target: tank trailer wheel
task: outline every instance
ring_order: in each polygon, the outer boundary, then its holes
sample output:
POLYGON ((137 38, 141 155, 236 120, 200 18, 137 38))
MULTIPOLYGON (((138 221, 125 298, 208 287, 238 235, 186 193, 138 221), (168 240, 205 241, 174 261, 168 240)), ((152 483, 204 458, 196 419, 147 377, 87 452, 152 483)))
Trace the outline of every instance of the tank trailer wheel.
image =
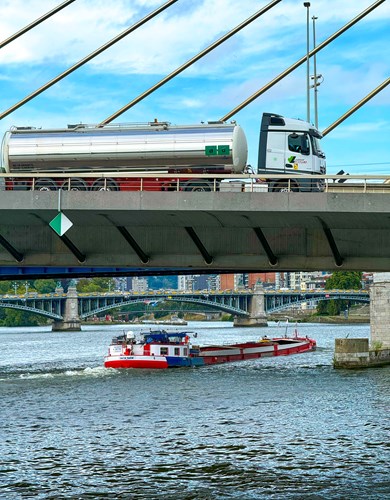
POLYGON ((41 178, 36 181, 34 186, 34 190, 41 191, 54 191, 58 189, 58 187, 54 181, 52 179, 48 178, 41 178))
POLYGON ((100 178, 102 179, 97 179, 93 184, 91 189, 93 190, 91 191, 116 191, 120 190, 116 182, 112 179, 106 179, 100 178))
POLYGON ((190 181, 186 182, 183 186, 183 190, 189 192, 208 192, 213 190, 212 186, 209 182, 205 181, 207 182, 202 181, 198 182, 195 179, 194 181, 190 181))
POLYGON ((88 188, 87 184, 84 180, 77 178, 72 178, 72 179, 64 181, 61 187, 62 190, 69 191, 67 190, 74 191, 84 191, 88 190, 88 188))

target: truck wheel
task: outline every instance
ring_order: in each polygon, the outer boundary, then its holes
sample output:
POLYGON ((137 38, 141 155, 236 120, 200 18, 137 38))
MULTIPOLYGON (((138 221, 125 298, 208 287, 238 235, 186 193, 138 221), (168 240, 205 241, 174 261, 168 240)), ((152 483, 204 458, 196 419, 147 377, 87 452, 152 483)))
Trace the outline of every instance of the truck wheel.
POLYGON ((199 192, 208 192, 213 190, 211 184, 208 182, 200 181, 198 183, 195 179, 194 181, 190 181, 184 184, 183 189, 184 191, 199 192))
POLYGON ((272 188, 272 192, 295 192, 299 191, 299 189, 297 185, 292 183, 290 183, 290 189, 287 183, 280 183, 278 184, 277 184, 272 188))
POLYGON ((52 179, 48 178, 41 178, 36 181, 35 182, 34 189, 38 191, 54 191, 58 189, 58 187, 54 181, 52 179))
POLYGON ((91 189, 94 191, 117 191, 120 189, 119 188, 116 182, 112 179, 97 179, 93 184, 91 189))
POLYGON ((69 191, 67 190, 74 191, 84 191, 88 190, 88 188, 87 184, 84 180, 77 178, 72 178, 72 179, 64 181, 61 187, 62 190, 69 191))

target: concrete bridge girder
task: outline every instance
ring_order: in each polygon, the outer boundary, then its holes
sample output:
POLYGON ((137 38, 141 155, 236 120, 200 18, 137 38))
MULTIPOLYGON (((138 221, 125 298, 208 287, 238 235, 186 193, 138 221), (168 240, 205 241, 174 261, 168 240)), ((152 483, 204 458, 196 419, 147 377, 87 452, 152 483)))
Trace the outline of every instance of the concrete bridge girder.
POLYGON ((186 192, 169 193, 159 192, 87 192, 65 191, 61 197, 62 209, 74 224, 66 236, 85 258, 81 264, 77 257, 48 226, 57 209, 58 195, 55 191, 45 192, 4 191, 0 201, 1 222, 0 235, 25 259, 16 265, 6 248, 0 248, 1 267, 12 269, 11 276, 22 269, 32 273, 35 266, 41 274, 59 273, 58 268, 53 267, 53 262, 59 262, 63 272, 92 272, 100 268, 120 269, 123 276, 125 267, 137 275, 155 274, 158 270, 175 274, 182 272, 254 272, 260 270, 296 271, 325 269, 340 270, 340 259, 335 257, 335 249, 341 257, 343 270, 387 271, 389 267, 388 249, 390 244, 390 231, 388 195, 379 193, 277 193, 262 193, 206 192, 190 195, 186 192), (146 255, 153 255, 153 259, 144 262, 131 250, 119 227, 126 228, 146 255), (185 229, 194 227, 204 247, 213 258, 212 263, 208 265, 185 229), (256 234, 261 227, 267 241, 272 241, 272 250, 278 262, 273 265, 256 234), (329 232, 335 244, 330 245, 329 232))

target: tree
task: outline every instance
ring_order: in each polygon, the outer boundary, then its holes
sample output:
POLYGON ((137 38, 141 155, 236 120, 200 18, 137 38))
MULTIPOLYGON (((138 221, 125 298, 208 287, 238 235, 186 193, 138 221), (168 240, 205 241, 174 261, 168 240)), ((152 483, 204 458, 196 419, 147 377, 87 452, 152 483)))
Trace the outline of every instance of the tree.
POLYGON ((317 307, 317 314, 320 315, 327 315, 329 314, 328 309, 328 301, 322 300, 318 302, 317 307))
POLYGON ((362 272, 352 271, 337 271, 332 274, 332 276, 326 280, 326 289, 353 289, 357 290, 361 289, 362 285, 362 272))
MULTIPOLYGON (((327 290, 336 289, 352 289, 359 290, 362 286, 362 272, 350 271, 335 271, 331 277, 327 279, 325 286, 327 290)), ((317 313, 321 315, 330 315, 332 316, 339 315, 341 311, 349 307, 350 301, 338 299, 337 300, 323 301, 319 301, 317 308, 317 313)))
POLYGON ((107 292, 111 290, 114 290, 115 284, 114 280, 111 278, 85 278, 87 279, 82 279, 78 282, 77 287, 77 291, 81 293, 103 292, 107 292))
POLYGON ((37 292, 42 294, 49 293, 53 293, 55 290, 57 286, 57 282, 55 280, 51 279, 42 279, 40 280, 35 280, 33 284, 33 285, 37 292))
POLYGON ((8 281, 1 281, 0 284, 0 294, 3 295, 8 293, 11 292, 12 289, 13 291, 12 282, 8 281))
POLYGON ((1 321, 0 324, 7 327, 24 326, 38 326, 45 323, 45 319, 41 316, 24 311, 20 310, 12 309, 6 309, 4 317, 1 321))

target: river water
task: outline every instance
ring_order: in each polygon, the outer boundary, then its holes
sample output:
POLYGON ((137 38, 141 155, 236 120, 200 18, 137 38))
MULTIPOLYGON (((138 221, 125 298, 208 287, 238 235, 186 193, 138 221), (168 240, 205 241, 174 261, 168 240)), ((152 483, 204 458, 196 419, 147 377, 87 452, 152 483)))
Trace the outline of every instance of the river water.
MULTIPOLYGON (((318 351, 285 357, 250 360, 238 363, 197 368, 156 371, 137 370, 119 371, 103 369, 103 357, 112 336, 123 331, 121 326, 87 327, 76 333, 53 333, 47 328, 0 328, 0 413, 0 498, 5 499, 189 499, 390 499, 389 457, 390 453, 390 367, 355 371, 333 370, 332 363, 335 337, 368 337, 369 325, 322 325, 306 324, 299 327, 299 333, 317 339, 318 351)), ((266 330, 233 328, 231 323, 190 323, 188 328, 197 331, 199 344, 257 339, 266 330)), ((284 326, 271 325, 266 331, 268 336, 284 334, 284 326)))

